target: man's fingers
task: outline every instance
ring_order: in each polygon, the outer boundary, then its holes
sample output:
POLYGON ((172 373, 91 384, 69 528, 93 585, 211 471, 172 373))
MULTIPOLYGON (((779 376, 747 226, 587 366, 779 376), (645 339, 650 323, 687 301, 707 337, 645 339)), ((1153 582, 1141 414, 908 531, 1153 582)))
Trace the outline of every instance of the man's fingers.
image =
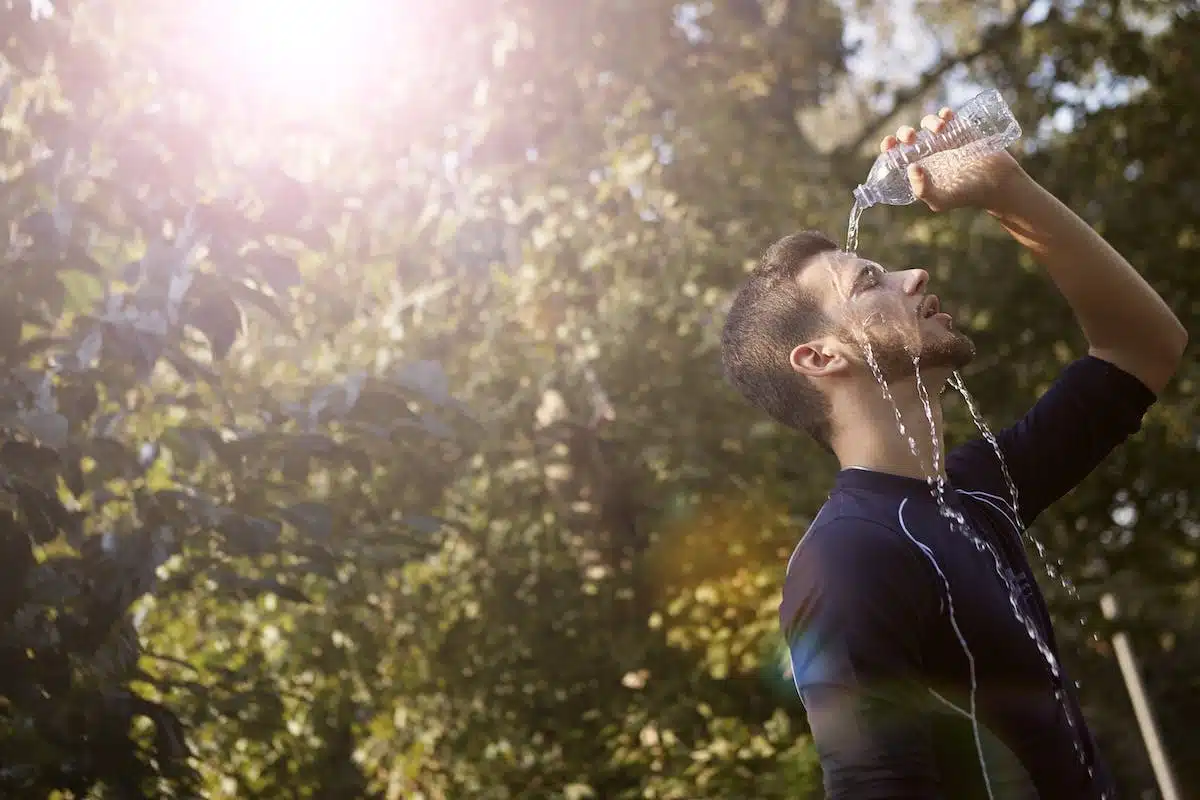
POLYGON ((928 187, 927 184, 926 171, 918 164, 912 164, 907 169, 909 181, 915 197, 919 199, 923 199, 928 187))
MULTIPOLYGON (((886 136, 880 143, 880 151, 885 152, 900 144, 914 144, 917 138, 916 130, 911 126, 905 125, 898 128, 895 135, 886 136)), ((926 115, 921 122, 921 127, 933 133, 940 132, 954 115, 950 108, 944 107, 936 114, 926 115)))
POLYGON ((925 116, 921 122, 921 127, 933 133, 939 133, 944 127, 947 121, 936 115, 931 114, 925 116))

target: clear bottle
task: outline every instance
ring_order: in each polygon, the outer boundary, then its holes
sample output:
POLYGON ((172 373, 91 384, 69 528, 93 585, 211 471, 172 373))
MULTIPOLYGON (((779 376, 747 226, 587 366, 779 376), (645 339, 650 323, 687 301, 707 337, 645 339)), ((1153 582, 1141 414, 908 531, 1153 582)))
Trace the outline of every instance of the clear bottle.
POLYGON ((954 118, 936 135, 925 129, 918 130, 916 142, 897 146, 879 156, 869 173, 866 181, 854 190, 855 204, 864 209, 877 204, 902 205, 913 203, 916 199, 908 179, 907 167, 920 161, 934 180, 951 175, 965 164, 1008 147, 1021 137, 1020 126, 998 90, 992 89, 979 94, 955 112, 954 118))

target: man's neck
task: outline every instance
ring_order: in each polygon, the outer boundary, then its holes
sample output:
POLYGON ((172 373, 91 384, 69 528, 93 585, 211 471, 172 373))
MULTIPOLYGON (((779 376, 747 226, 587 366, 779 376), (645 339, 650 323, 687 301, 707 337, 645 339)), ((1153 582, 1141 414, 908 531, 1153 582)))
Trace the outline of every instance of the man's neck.
POLYGON ((922 479, 938 475, 945 477, 945 456, 942 411, 939 395, 940 383, 930 390, 930 415, 927 414, 914 385, 899 381, 891 389, 896 405, 894 409, 883 397, 880 391, 858 393, 850 408, 839 408, 838 415, 845 426, 835 442, 835 450, 842 468, 855 467, 922 479), (899 409, 906 436, 902 435, 895 410, 899 409), (932 443, 936 443, 937 464, 935 469, 932 443), (916 443, 917 456, 913 452, 909 438, 916 443))

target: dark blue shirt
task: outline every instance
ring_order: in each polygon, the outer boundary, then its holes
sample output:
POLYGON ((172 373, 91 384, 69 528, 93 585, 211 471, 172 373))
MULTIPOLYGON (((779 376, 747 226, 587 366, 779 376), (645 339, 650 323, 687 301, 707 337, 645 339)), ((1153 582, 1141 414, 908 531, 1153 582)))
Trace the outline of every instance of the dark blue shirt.
POLYGON ((961 515, 972 535, 949 523, 925 481, 859 469, 841 470, 831 495, 789 561, 780 611, 796 685, 805 705, 830 799, 986 799, 985 771, 994 799, 1031 798, 1054 800, 1113 798, 1112 786, 1081 713, 1073 684, 1061 666, 1049 614, 1022 545, 1022 531, 1046 508, 1086 477, 1115 447, 1136 431, 1156 396, 1140 381, 1105 361, 1089 356, 1070 364, 1021 421, 996 435, 1018 495, 1016 507, 992 445, 979 438, 948 453, 946 503, 961 515))

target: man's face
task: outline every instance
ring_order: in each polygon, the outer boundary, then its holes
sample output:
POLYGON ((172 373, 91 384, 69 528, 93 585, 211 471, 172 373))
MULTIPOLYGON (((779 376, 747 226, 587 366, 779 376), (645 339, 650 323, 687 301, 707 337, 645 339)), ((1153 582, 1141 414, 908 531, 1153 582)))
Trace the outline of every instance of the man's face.
POLYGON ((974 345, 966 335, 955 329, 951 316, 941 310, 939 298, 926 292, 928 273, 919 269, 890 272, 874 262, 845 252, 829 252, 815 257, 802 274, 802 280, 818 297, 826 314, 834 323, 834 334, 862 356, 868 348, 888 381, 914 374, 914 356, 919 355, 922 369, 958 370, 974 357, 974 345))

